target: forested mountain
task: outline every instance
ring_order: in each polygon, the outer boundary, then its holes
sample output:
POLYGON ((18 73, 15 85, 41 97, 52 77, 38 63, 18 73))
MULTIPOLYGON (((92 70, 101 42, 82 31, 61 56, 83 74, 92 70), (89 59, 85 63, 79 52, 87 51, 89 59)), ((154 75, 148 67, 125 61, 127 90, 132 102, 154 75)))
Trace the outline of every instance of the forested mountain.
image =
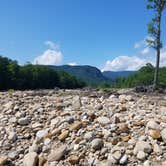
POLYGON ((137 71, 105 71, 101 73, 103 74, 103 75, 108 78, 114 80, 120 77, 125 77, 125 78, 132 74, 133 74, 137 71))
POLYGON ((80 88, 86 85, 84 82, 79 80, 75 77, 63 71, 57 71, 47 68, 49 67, 44 66, 28 64, 23 66, 18 65, 17 62, 7 58, 0 56, 0 90, 15 89, 36 89, 47 88, 47 89, 56 87, 63 88, 71 88, 69 89, 76 88, 80 88))
POLYGON ((80 79, 87 82, 89 84, 97 84, 95 85, 105 82, 110 80, 104 76, 100 70, 95 67, 89 66, 88 65, 82 66, 73 66, 67 65, 64 65, 60 66, 48 66, 48 67, 57 71, 64 71, 75 76, 80 79))

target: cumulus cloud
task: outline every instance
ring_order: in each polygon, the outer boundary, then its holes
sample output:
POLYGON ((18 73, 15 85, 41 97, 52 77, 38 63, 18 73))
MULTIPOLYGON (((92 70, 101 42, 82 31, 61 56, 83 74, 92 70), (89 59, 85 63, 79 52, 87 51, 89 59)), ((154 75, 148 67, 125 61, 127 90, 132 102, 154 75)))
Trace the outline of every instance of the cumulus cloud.
POLYGON ((48 49, 44 51, 42 55, 39 56, 34 59, 33 64, 49 65, 57 65, 61 64, 63 58, 63 54, 62 53, 59 49, 59 46, 53 42, 51 41, 46 41, 45 43, 48 47, 48 49))
MULTIPOLYGON (((140 68, 148 63, 150 63, 155 66, 156 58, 156 53, 154 50, 153 52, 145 51, 146 55, 147 56, 141 57, 143 56, 131 56, 133 57, 127 56, 119 56, 112 60, 107 60, 102 71, 121 71, 136 70, 140 69, 140 68)), ((164 48, 161 50, 160 59, 160 65, 161 67, 166 66, 166 48, 164 48)))
POLYGON ((146 61, 145 60, 138 57, 121 56, 120 56, 118 57, 117 57, 111 61, 109 59, 106 63, 103 70, 106 71, 116 71, 131 70, 137 70, 142 66, 146 64, 146 61))
POLYGON ((70 62, 72 63, 68 63, 68 65, 73 66, 79 65, 75 62, 70 62))

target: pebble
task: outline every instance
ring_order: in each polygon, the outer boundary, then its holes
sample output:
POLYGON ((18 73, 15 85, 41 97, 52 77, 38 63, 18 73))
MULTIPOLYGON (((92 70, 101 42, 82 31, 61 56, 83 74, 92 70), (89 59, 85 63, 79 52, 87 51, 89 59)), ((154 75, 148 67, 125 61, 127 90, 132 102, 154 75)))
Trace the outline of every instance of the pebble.
POLYGON ((119 163, 123 165, 124 164, 127 162, 128 158, 128 157, 125 153, 120 160, 119 163))
POLYGON ((26 117, 22 118, 21 117, 18 121, 19 124, 22 125, 28 125, 30 122, 28 118, 26 117))
POLYGON ((79 130, 82 126, 82 122, 80 121, 76 121, 75 123, 70 126, 70 130, 79 130))
POLYGON ((94 139, 93 139, 91 143, 91 147, 95 150, 98 150, 102 148, 103 146, 103 140, 98 138, 94 139))
POLYGON ((67 130, 66 130, 62 131, 62 132, 58 137, 58 138, 60 141, 64 141, 68 136, 69 135, 69 131, 67 130))
POLYGON ((48 134, 48 129, 42 129, 44 130, 40 130, 36 133, 36 137, 39 141, 40 140, 47 136, 48 134))
POLYGON ((127 165, 149 166, 157 164, 165 165, 166 157, 165 153, 166 133, 166 127, 165 106, 158 103, 165 103, 166 98, 165 94, 154 95, 140 94, 128 89, 116 90, 108 94, 104 92, 95 90, 59 90, 44 90, 14 91, 11 97, 7 92, 0 92, 0 103, 1 107, 0 116, 0 166, 12 165, 29 166, 38 166, 89 165, 104 166, 127 165))
POLYGON ((145 160, 146 156, 146 153, 142 151, 138 151, 137 155, 137 159, 141 160, 145 160))

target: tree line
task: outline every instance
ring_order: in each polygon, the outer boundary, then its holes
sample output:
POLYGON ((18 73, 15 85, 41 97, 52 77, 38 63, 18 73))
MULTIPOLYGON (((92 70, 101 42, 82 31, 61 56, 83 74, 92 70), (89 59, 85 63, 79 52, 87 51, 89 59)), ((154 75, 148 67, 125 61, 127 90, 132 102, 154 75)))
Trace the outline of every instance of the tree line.
POLYGON ((27 64, 23 66, 18 65, 17 61, 14 61, 5 57, 0 56, 0 90, 17 89, 21 90, 30 89, 43 89, 43 88, 47 89, 51 89, 56 87, 60 88, 69 89, 77 88, 81 88, 85 86, 84 82, 69 74, 63 71, 56 71, 52 69, 50 69, 46 66, 38 65, 27 64))
MULTIPOLYGON (((145 85, 145 86, 152 85, 154 80, 154 77, 155 67, 153 66, 149 63, 147 65, 143 67, 137 72, 133 74, 126 78, 119 78, 115 81, 117 82, 113 85, 113 87, 120 88, 131 88, 133 87, 145 85)), ((160 84, 158 85, 159 87, 163 85, 166 85, 166 67, 160 67, 158 71, 158 77, 160 84)))

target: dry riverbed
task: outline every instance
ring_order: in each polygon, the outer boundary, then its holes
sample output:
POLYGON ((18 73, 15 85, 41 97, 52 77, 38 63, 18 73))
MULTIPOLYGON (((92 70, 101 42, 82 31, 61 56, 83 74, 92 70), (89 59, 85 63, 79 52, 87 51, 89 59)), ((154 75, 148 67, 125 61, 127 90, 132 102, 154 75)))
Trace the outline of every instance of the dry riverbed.
POLYGON ((158 95, 154 94, 137 94, 131 91, 122 90, 107 94, 97 91, 83 90, 69 90, 65 91, 61 90, 45 90, 41 91, 20 91, 0 92, 0 166, 77 166, 114 166, 118 165, 135 166, 166 166, 166 95, 162 94, 158 95))

